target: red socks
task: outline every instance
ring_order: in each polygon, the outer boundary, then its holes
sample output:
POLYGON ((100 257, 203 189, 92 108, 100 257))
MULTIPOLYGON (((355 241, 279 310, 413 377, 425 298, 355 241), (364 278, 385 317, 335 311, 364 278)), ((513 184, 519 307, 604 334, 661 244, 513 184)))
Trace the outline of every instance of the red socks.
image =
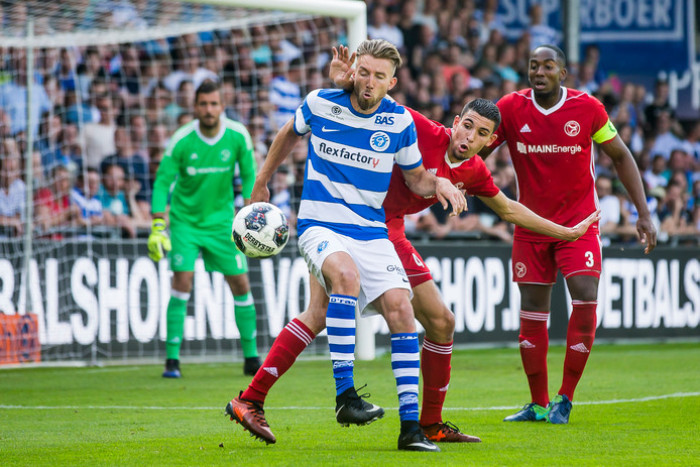
POLYGON ((582 374, 588 359, 594 341, 597 319, 596 313, 597 301, 586 302, 574 300, 572 314, 569 320, 567 331, 567 343, 562 384, 559 394, 566 395, 569 399, 573 401, 573 394, 582 374))
POLYGON ((541 406, 545 407, 549 404, 547 362, 547 356, 549 341, 547 323, 550 311, 520 311, 520 324, 519 347, 524 370, 527 376, 531 394, 532 401, 541 406))
POLYGON ((450 378, 450 364, 452 353, 453 343, 441 344, 433 342, 425 338, 423 342, 420 365, 423 379, 423 394, 422 407, 420 415, 420 425, 426 426, 441 422, 443 418, 441 414, 450 378))
POLYGON ((301 353, 315 337, 312 331, 297 318, 286 325, 275 340, 266 358, 247 389, 240 395, 244 399, 257 402, 262 405, 270 389, 283 374, 290 368, 301 353))

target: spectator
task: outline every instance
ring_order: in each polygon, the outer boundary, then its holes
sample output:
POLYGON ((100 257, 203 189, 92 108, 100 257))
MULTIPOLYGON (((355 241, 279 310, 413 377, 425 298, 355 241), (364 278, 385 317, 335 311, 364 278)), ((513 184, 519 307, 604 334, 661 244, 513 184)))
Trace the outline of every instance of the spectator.
POLYGON ((556 30, 547 25, 547 24, 542 5, 538 3, 534 3, 530 8, 529 13, 530 23, 527 31, 530 37, 530 50, 533 50, 542 45, 547 44, 560 45, 560 37, 556 30))
POLYGON ((301 61, 295 59, 289 64, 286 62, 279 62, 275 64, 276 74, 271 83, 269 98, 270 102, 275 106, 275 111, 273 115, 273 121, 275 129, 280 128, 292 118, 302 101, 301 96, 301 87, 299 82, 301 61))
POLYGON ((85 152, 83 163, 89 167, 97 167, 105 157, 116 152, 115 140, 114 136, 116 128, 114 113, 112 106, 112 99, 107 92, 96 97, 96 105, 100 113, 100 120, 96 123, 86 123, 83 131, 85 140, 85 152))
POLYGON ((603 237, 603 245, 607 247, 610 243, 610 238, 605 235, 617 233, 616 232, 621 220, 621 203, 619 198, 613 194, 613 181, 611 176, 601 174, 597 177, 595 186, 597 195, 599 199, 599 205, 601 212, 601 218, 599 222, 599 230, 603 237))
POLYGON ((89 167, 77 176, 76 186, 70 191, 71 203, 77 207, 78 215, 76 218, 77 224, 82 227, 102 225, 105 223, 101 201, 97 196, 100 186, 100 178, 98 170, 92 167, 89 167))
POLYGON ((670 182, 674 177, 685 178, 684 188, 688 189, 692 186, 694 174, 692 170, 693 164, 690 155, 681 149, 674 149, 671 153, 666 171, 664 171, 663 176, 670 182))
POLYGON ((651 167, 643 173, 643 178, 650 190, 658 186, 665 187, 668 182, 669 176, 666 169, 667 161, 661 154, 656 154, 652 160, 651 167))
POLYGON ((147 133, 148 129, 145 117, 141 111, 140 106, 135 106, 130 109, 128 119, 129 124, 128 128, 134 153, 140 155, 144 160, 148 160, 147 139, 147 133))
POLYGON ((184 112, 191 113, 194 109, 194 97, 195 89, 192 80, 188 79, 183 79, 180 83, 175 94, 175 100, 167 105, 164 109, 165 116, 169 124, 174 125, 178 116, 184 112))
MULTIPOLYGON (((36 219, 38 224, 45 232, 55 227, 62 227, 69 226, 80 214, 77 205, 71 204, 70 197, 72 182, 72 176, 69 168, 63 165, 55 165, 51 171, 51 183, 49 187, 40 188, 37 193, 35 202, 36 206, 36 219)), ((62 237, 54 236, 55 240, 62 237)))
POLYGON ((144 158, 137 154, 133 148, 128 130, 124 127, 117 127, 115 131, 115 142, 116 152, 113 154, 103 159, 100 165, 100 171, 104 177, 106 170, 110 165, 117 164, 121 167, 124 173, 128 175, 128 188, 131 189, 137 188, 135 195, 137 203, 135 210, 138 218, 147 216, 150 211, 150 192, 148 188, 149 183, 148 178, 148 167, 144 158))
POLYGON ((403 51, 404 47, 404 38, 403 33, 399 27, 395 24, 389 24, 387 20, 387 9, 382 5, 377 5, 370 11, 370 20, 367 28, 367 32, 370 39, 383 39, 395 45, 399 50, 403 51))
POLYGON ((163 83, 159 81, 153 89, 146 99, 145 112, 146 121, 148 125, 154 125, 163 122, 165 119, 165 108, 172 102, 172 95, 168 88, 163 83))
POLYGON ((6 112, 0 107, 0 139, 3 140, 7 138, 11 138, 12 134, 12 124, 10 115, 6 112))
POLYGON ((126 180, 124 169, 120 165, 115 162, 108 162, 103 169, 102 184, 98 190, 97 197, 100 201, 104 218, 105 225, 116 226, 120 228, 128 237, 133 238, 136 236, 136 230, 131 218, 131 212, 127 197, 124 191, 126 180))
POLYGON ((520 83, 520 77, 513 67, 515 63, 515 47, 509 43, 504 43, 498 48, 497 61, 495 68, 501 79, 505 81, 510 81, 514 83, 520 83))
POLYGON ((647 132, 652 132, 658 127, 661 114, 663 114, 669 118, 672 118, 674 114, 673 108, 669 105, 669 86, 667 81, 659 79, 655 82, 653 98, 652 102, 644 108, 644 113, 647 132))
POLYGON ((196 47, 178 48, 178 58, 176 61, 178 68, 163 79, 163 83, 168 90, 173 93, 177 91, 182 80, 191 80, 195 89, 206 79, 210 79, 217 82, 219 79, 216 73, 200 66, 200 61, 201 51, 196 47))
POLYGON ((670 236, 698 234, 698 231, 693 222, 693 213, 691 208, 689 208, 689 194, 684 184, 682 184, 683 176, 678 179, 672 179, 667 186, 665 194, 659 213, 659 218, 661 222, 661 230, 665 232, 670 236))
POLYGON ((637 109, 635 105, 634 100, 636 86, 632 83, 625 83, 622 88, 620 99, 616 106, 613 109, 610 116, 616 125, 623 123, 629 124, 633 129, 637 129, 639 126, 640 120, 637 109), (619 118, 618 116, 620 113, 626 111, 626 118, 619 118))
POLYGON ((442 66, 442 76, 434 75, 434 78, 440 78, 441 84, 449 85, 452 81, 454 75, 459 74, 463 80, 467 83, 467 87, 469 86, 470 74, 466 66, 461 63, 467 62, 466 61, 463 56, 462 49, 455 43, 453 43, 448 46, 444 63, 442 66))
MULTIPOLYGON (((26 51, 22 49, 14 49, 10 58, 12 74, 12 80, 0 85, 0 108, 9 115, 11 126, 10 135, 16 135, 20 132, 27 130, 27 100, 26 51)), ((36 82, 35 76, 32 80, 32 120, 30 126, 33 138, 37 139, 40 116, 52 109, 51 101, 42 85, 36 82)))
POLYGON ((584 62, 579 71, 579 81, 578 90, 585 92, 591 95, 595 94, 599 89, 599 85, 595 79, 595 65, 590 62, 584 62))
POLYGON ((141 68, 139 58, 139 52, 135 45, 131 44, 127 44, 122 47, 120 55, 117 58, 117 65, 112 74, 112 79, 118 88, 120 94, 124 100, 127 107, 131 106, 138 103, 140 99, 141 75, 141 68))
POLYGON ((91 46, 86 49, 82 63, 77 66, 77 74, 78 88, 82 95, 87 95, 90 93, 92 82, 97 79, 104 81, 107 76, 107 72, 100 57, 100 53, 97 47, 91 46))
POLYGON ((82 156, 82 145, 80 141, 78 129, 76 125, 70 124, 64 124, 60 133, 58 140, 60 155, 60 160, 70 169, 72 173, 76 173, 81 170, 83 165, 82 156))
POLYGON ((25 212, 26 187, 20 176, 20 158, 13 141, 3 141, 3 153, 0 157, 0 237, 5 238, 9 236, 21 236, 24 230, 23 224, 25 212))
POLYGON ((671 112, 664 110, 659 110, 656 114, 655 139, 651 151, 652 155, 661 154, 667 161, 670 157, 671 151, 682 146, 682 144, 680 139, 671 131, 673 124, 671 112))
POLYGON ((686 152, 691 156, 693 165, 694 165, 696 171, 700 171, 700 120, 697 120, 691 127, 687 137, 683 142, 683 147, 686 152))

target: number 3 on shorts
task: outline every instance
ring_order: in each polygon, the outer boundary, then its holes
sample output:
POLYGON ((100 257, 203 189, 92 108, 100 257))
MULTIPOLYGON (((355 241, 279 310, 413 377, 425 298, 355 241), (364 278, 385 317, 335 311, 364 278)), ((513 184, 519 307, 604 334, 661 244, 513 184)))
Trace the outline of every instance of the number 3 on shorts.
POLYGON ((595 263, 594 260, 594 256, 592 252, 590 251, 586 251, 584 255, 586 259, 586 263, 585 263, 587 267, 593 267, 595 263))

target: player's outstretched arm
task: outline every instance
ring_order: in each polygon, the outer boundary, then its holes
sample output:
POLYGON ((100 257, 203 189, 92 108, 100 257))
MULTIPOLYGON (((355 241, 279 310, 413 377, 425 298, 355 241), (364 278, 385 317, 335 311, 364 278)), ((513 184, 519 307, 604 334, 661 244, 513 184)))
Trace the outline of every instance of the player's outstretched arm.
POLYGON ((611 141, 605 143, 600 146, 604 153, 608 155, 612 160, 618 175, 632 201, 637 209, 639 215, 637 223, 637 230, 641 243, 646 244, 645 253, 648 254, 654 249, 657 243, 657 232, 652 222, 650 213, 646 202, 646 198, 638 168, 630 151, 617 134, 611 141))
POLYGON ((334 85, 347 91, 351 91, 354 87, 354 72, 353 65, 357 54, 354 51, 351 55, 348 48, 342 45, 337 47, 333 47, 333 58, 330 64, 329 71, 329 77, 334 84, 334 85))
POLYGON ((294 119, 292 118, 282 127, 275 137, 271 145, 264 163, 257 175, 255 180, 250 199, 252 203, 261 201, 268 202, 270 198, 270 194, 267 185, 277 169, 282 163, 301 137, 293 130, 294 119))
POLYGON ((413 192, 421 196, 430 196, 435 195, 445 210, 448 208, 448 202, 452 205, 453 209, 451 216, 457 215, 467 209, 466 200, 463 192, 454 186, 449 180, 435 175, 427 171, 423 165, 410 170, 403 170, 403 174, 407 185, 413 192))
POLYGON ((571 241, 575 241, 587 231, 591 224, 600 219, 600 211, 594 212, 574 227, 565 227, 555 223, 536 214, 528 208, 520 203, 507 198, 501 191, 495 197, 478 197, 504 220, 528 229, 538 233, 562 240, 571 241))

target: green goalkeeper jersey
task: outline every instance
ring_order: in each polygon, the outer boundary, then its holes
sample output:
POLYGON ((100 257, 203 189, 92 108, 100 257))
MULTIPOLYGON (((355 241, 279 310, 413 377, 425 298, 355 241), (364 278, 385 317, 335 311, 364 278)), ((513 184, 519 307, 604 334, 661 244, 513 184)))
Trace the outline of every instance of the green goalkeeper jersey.
POLYGON ((169 193, 173 184, 169 214, 171 222, 186 224, 199 229, 220 229, 225 226, 231 227, 234 211, 233 179, 237 163, 242 183, 242 194, 245 199, 250 199, 255 177, 256 167, 251 138, 245 126, 222 115, 220 132, 214 138, 208 138, 200 132, 198 119, 188 123, 175 132, 165 152, 157 172, 152 197, 152 213, 165 212, 169 193))

